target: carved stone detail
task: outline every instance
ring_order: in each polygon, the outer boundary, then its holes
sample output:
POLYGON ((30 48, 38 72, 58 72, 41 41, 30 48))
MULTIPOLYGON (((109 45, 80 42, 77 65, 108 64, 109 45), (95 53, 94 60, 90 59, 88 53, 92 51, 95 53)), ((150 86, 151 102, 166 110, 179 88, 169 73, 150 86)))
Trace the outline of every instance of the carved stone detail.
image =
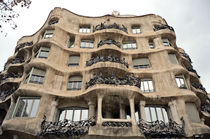
POLYGON ((154 27, 154 31, 156 31, 164 29, 168 29, 174 32, 174 31, 173 27, 172 27, 168 25, 155 25, 154 27))
POLYGON ((34 44, 33 43, 31 40, 31 42, 27 42, 19 44, 15 49, 15 52, 20 51, 18 50, 26 46, 30 46, 34 44))
POLYGON ((120 47, 121 46, 119 42, 114 41, 116 40, 109 39, 105 39, 107 40, 102 40, 98 43, 98 47, 99 47, 105 44, 111 45, 112 44, 116 45, 119 49, 120 47))
POLYGON ((89 120, 79 121, 71 121, 67 120, 56 122, 50 122, 46 121, 46 117, 45 115, 41 124, 41 131, 40 136, 49 135, 53 135, 63 137, 81 136, 87 134, 90 126, 94 126, 96 124, 95 119, 95 117, 90 118, 89 120))
POLYGON ((162 121, 147 122, 141 119, 138 124, 140 130, 146 137, 159 138, 176 137, 183 137, 185 136, 184 127, 185 126, 183 118, 181 118, 182 124, 183 125, 178 124, 174 121, 170 120, 168 121, 170 122, 166 123, 162 121))
POLYGON ((128 63, 124 61, 126 60, 124 59, 125 58, 121 59, 117 57, 111 56, 104 56, 106 57, 99 56, 95 56, 97 57, 93 57, 88 61, 86 62, 86 66, 90 66, 96 63, 101 62, 108 62, 106 61, 118 63, 125 65, 128 69, 128 63))
POLYGON ((128 33, 127 29, 123 24, 122 27, 119 27, 121 26, 115 23, 110 25, 105 25, 105 21, 104 23, 99 24, 94 27, 93 28, 93 32, 100 30, 107 29, 116 29, 121 30, 127 33, 128 33))
POLYGON ((130 122, 124 122, 110 121, 105 121, 107 122, 103 122, 102 125, 102 126, 111 127, 132 127, 132 123, 130 122))
POLYGON ((124 85, 137 86, 139 89, 141 86, 141 79, 134 76, 134 74, 126 75, 126 77, 121 78, 116 76, 114 73, 112 76, 108 77, 102 77, 102 75, 100 74, 96 74, 98 75, 94 75, 94 77, 90 79, 90 81, 86 83, 86 89, 94 85, 99 84, 103 84, 118 85, 124 85))
POLYGON ((0 90, 0 98, 2 101, 6 99, 6 97, 10 95, 17 90, 18 86, 11 86, 13 87, 9 90, 3 91, 0 90))

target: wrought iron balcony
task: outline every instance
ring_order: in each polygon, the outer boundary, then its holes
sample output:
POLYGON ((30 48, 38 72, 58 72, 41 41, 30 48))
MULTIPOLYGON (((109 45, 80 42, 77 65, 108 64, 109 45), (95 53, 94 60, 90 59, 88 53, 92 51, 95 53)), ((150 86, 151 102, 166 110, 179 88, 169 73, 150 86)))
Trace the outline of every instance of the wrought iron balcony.
POLYGON ((121 30, 127 33, 128 33, 127 29, 123 24, 122 27, 119 27, 121 26, 115 23, 110 25, 105 25, 105 23, 100 23, 102 24, 99 24, 94 27, 93 28, 93 32, 105 29, 116 29, 121 30))
POLYGON ((204 88, 202 84, 196 83, 191 83, 191 84, 194 88, 202 90, 206 93, 207 93, 205 88, 204 88))
POLYGON ((103 122, 102 125, 102 126, 109 127, 132 127, 132 123, 130 122, 125 122, 111 121, 105 121, 107 122, 103 122))
POLYGON ((102 40, 98 43, 98 47, 99 47, 105 44, 111 45, 112 44, 116 45, 119 49, 120 47, 121 46, 119 42, 114 41, 116 40, 109 39, 105 39, 107 40, 102 40))
POLYGON ((174 31, 173 27, 172 27, 168 25, 155 25, 154 27, 154 31, 156 31, 164 29, 168 29, 174 32, 174 31))
POLYGON ((12 60, 11 63, 12 64, 22 63, 26 61, 25 60, 18 58, 16 58, 12 60))
POLYGON ((201 106, 201 110, 209 113, 210 115, 210 98, 207 98, 206 103, 205 104, 201 106))
POLYGON ((32 41, 30 42, 28 42, 22 43, 15 48, 15 52, 20 51, 18 50, 26 46, 30 46, 34 44, 33 43, 32 41))
POLYGON ((1 80, 4 80, 8 78, 18 78, 22 77, 22 73, 8 73, 4 75, 1 80))
POLYGON ((86 89, 97 84, 103 84, 118 85, 126 85, 135 86, 139 88, 141 88, 141 79, 136 77, 132 74, 128 75, 126 75, 126 77, 121 78, 116 76, 114 73, 112 76, 108 77, 102 77, 102 75, 100 74, 96 74, 98 75, 94 75, 94 77, 90 79, 90 81, 86 83, 86 89))
POLYGON ((196 74, 199 79, 200 77, 197 72, 196 70, 195 70, 191 67, 186 67, 187 70, 196 74))
POLYGON ((96 63, 101 62, 112 62, 122 64, 126 66, 128 69, 128 65, 129 66, 127 62, 126 63, 124 57, 123 59, 117 58, 119 57, 109 56, 104 56, 106 57, 99 56, 95 56, 97 57, 93 57, 88 61, 86 62, 86 66, 90 66, 96 63))
POLYGON ((6 97, 10 95, 17 90, 18 86, 11 86, 13 87, 9 90, 5 90, 1 91, 0 89, 0 98, 2 101, 6 99, 6 97))
POLYGON ((89 120, 79 121, 71 121, 67 120, 56 122, 50 122, 46 121, 46 117, 45 115, 41 124, 41 131, 40 136, 51 135, 53 135, 63 137, 81 136, 87 134, 90 126, 94 126, 96 123, 95 117, 90 118, 89 120))
POLYGON ((140 130, 140 132, 144 134, 146 137, 157 138, 179 137, 183 137, 185 136, 184 127, 185 126, 183 118, 181 118, 182 123, 181 125, 176 123, 175 121, 169 120, 168 124, 162 121, 147 122, 143 120, 140 120, 138 124, 138 126, 140 130))
POLYGON ((188 60, 191 64, 192 62, 188 54, 186 53, 184 53, 180 52, 181 55, 188 59, 188 60))

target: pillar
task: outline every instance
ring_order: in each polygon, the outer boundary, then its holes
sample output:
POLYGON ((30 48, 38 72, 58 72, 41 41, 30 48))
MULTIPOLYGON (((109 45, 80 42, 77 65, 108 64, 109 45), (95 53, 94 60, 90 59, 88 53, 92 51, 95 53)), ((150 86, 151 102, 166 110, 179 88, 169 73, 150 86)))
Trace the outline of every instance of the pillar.
POLYGON ((134 125, 132 126, 137 125, 136 119, 135 116, 135 109, 134 102, 134 98, 129 98, 130 107, 131 115, 132 125, 134 125))
POLYGON ((120 119, 126 119, 125 106, 124 104, 120 103, 120 119))
POLYGON ((140 100, 142 101, 139 102, 139 106, 140 118, 144 120, 145 122, 146 120, 146 116, 145 111, 144 107, 145 109, 145 101, 140 100))
POLYGON ((170 102, 169 101, 168 105, 170 108, 171 113, 172 117, 173 120, 178 123, 181 124, 181 121, 180 121, 176 107, 176 100, 174 100, 170 102))
POLYGON ((54 121, 55 120, 56 110, 57 112, 57 107, 58 103, 56 99, 51 103, 51 110, 50 114, 49 121, 54 121))
POLYGON ((88 103, 89 109, 89 117, 88 115, 89 119, 93 117, 94 115, 95 117, 95 104, 91 99, 88 103))
POLYGON ((98 100, 97 101, 98 104, 97 107, 98 105, 97 110, 97 123, 98 125, 102 124, 102 104, 103 96, 99 94, 98 96, 98 100))

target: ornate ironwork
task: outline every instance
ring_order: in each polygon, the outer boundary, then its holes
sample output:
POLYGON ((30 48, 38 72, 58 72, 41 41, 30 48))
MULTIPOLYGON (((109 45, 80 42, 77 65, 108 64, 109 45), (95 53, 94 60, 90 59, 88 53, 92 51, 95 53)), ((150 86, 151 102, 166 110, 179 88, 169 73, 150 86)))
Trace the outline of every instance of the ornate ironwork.
POLYGON ((15 52, 19 51, 20 49, 26 46, 30 46, 34 44, 33 43, 31 40, 31 42, 27 42, 19 44, 15 49, 15 52))
POLYGON ((99 47, 105 44, 111 45, 112 44, 116 45, 119 49, 120 47, 121 46, 119 42, 114 41, 116 40, 109 39, 105 39, 107 40, 102 40, 98 43, 98 47, 99 47))
POLYGON ((201 110, 209 113, 210 115, 210 98, 207 98, 207 99, 204 105, 201 106, 201 110))
POLYGON ((100 74, 96 74, 98 75, 94 75, 93 78, 91 78, 89 82, 86 83, 86 89, 94 85, 99 84, 104 84, 119 85, 124 85, 137 86, 139 89, 141 86, 141 79, 134 76, 134 74, 126 75, 126 77, 121 78, 116 76, 114 73, 112 76, 108 77, 102 77, 102 75, 100 74))
POLYGON ((184 53, 180 52, 181 55, 188 59, 190 63, 192 63, 191 59, 187 53, 184 53))
POLYGON ((170 120, 168 121, 170 122, 166 123, 162 121, 147 122, 141 119, 138 124, 138 126, 140 130, 145 136, 155 138, 159 138, 176 137, 183 137, 185 136, 184 127, 185 126, 183 118, 181 118, 182 124, 183 125, 178 124, 174 121, 170 120))
POLYGON ((4 75, 3 76, 1 80, 1 81, 6 79, 9 78, 18 78, 22 77, 22 73, 8 73, 4 75))
POLYGON ((21 63, 25 62, 25 60, 18 58, 13 59, 10 63, 12 64, 21 63))
POLYGON ((188 71, 192 72, 196 74, 199 79, 200 77, 197 72, 196 70, 195 70, 191 67, 186 67, 188 71))
POLYGON ((2 91, 0 89, 0 98, 2 101, 6 99, 6 97, 10 95, 17 90, 18 86, 11 86, 13 87, 9 90, 8 90, 4 91, 6 90, 2 91))
POLYGON ((202 84, 196 83, 191 83, 191 84, 194 88, 202 90, 207 93, 205 88, 204 88, 202 84))
POLYGON ((90 118, 89 120, 77 121, 73 122, 75 121, 66 120, 57 122, 50 122, 46 121, 46 117, 45 115, 41 124, 41 131, 40 136, 49 135, 53 135, 63 137, 80 136, 87 134, 90 126, 94 126, 96 124, 95 119, 95 117, 90 118))
POLYGON ((164 29, 168 29, 174 32, 174 31, 173 27, 172 27, 168 25, 155 25, 154 27, 154 31, 156 31, 164 29))
POLYGON ((102 126, 111 127, 131 127, 132 125, 132 123, 130 122, 124 122, 110 121, 105 121, 107 122, 103 122, 102 125, 102 126))
POLYGON ((125 65, 128 69, 128 65, 129 66, 127 62, 126 63, 124 58, 122 59, 119 58, 114 56, 104 56, 106 57, 99 56, 95 56, 97 57, 93 57, 88 61, 86 62, 86 66, 90 66, 96 63, 101 62, 108 62, 106 61, 118 63, 125 65))
POLYGON ((93 32, 100 30, 107 29, 116 29, 121 30, 127 33, 128 33, 127 29, 122 23, 122 27, 119 27, 121 26, 115 23, 110 25, 105 25, 105 21, 104 23, 99 24, 94 27, 93 28, 93 32))

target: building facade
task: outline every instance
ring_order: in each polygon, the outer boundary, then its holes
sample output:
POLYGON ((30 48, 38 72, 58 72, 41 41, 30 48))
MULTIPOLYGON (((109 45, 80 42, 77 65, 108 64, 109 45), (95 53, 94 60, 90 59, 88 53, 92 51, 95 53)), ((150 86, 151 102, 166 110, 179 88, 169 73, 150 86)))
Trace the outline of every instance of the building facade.
POLYGON ((34 34, 30 36, 25 36, 20 39, 17 44, 14 55, 9 58, 5 65, 5 69, 0 73, 0 138, 10 139, 29 139, 38 138, 49 139, 66 138, 101 139, 105 138, 116 139, 127 138, 131 139, 160 138, 210 138, 210 100, 204 88, 201 84, 199 76, 192 66, 190 57, 184 51, 176 45, 176 36, 174 30, 162 17, 152 14, 142 16, 124 15, 115 12, 111 15, 107 15, 99 17, 88 17, 75 14, 65 9, 59 8, 55 8, 49 15, 44 25, 34 34))

